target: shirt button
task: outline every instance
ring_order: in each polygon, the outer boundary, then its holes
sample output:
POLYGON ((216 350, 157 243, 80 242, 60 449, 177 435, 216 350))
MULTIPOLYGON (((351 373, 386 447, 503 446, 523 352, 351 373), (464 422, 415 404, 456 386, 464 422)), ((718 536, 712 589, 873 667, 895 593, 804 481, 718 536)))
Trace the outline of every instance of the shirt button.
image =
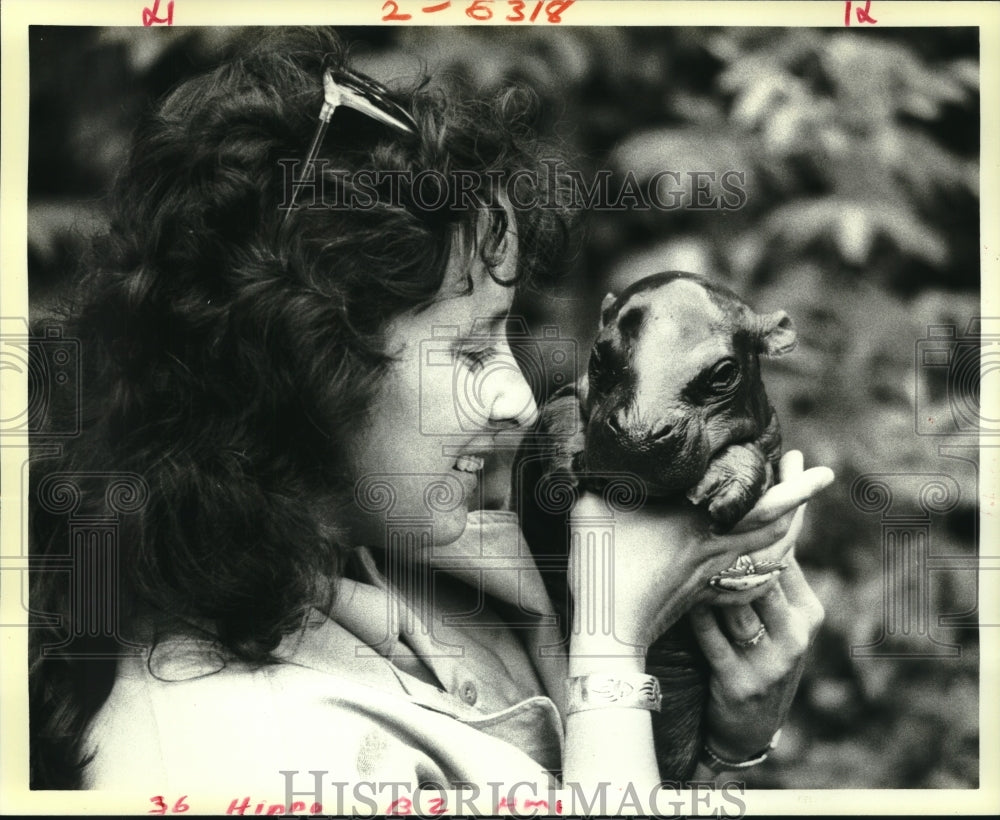
POLYGON ((476 703, 478 695, 476 687, 470 680, 461 685, 459 692, 461 699, 470 706, 476 703))

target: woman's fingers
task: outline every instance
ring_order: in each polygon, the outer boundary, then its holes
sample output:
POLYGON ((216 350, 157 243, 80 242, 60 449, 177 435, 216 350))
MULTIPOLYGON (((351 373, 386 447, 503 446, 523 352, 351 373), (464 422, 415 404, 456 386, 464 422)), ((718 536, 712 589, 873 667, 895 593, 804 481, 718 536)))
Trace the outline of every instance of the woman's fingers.
POLYGON ((762 621, 753 607, 749 605, 741 606, 720 606, 716 608, 723 631, 733 641, 745 641, 754 639, 758 634, 762 625, 762 621))
POLYGON ((797 561, 793 560, 786 571, 782 574, 781 585, 784 593, 791 606, 803 614, 811 638, 817 633, 825 618, 825 611, 823 605, 807 581, 797 561))
POLYGON ((716 602, 721 605, 745 604, 757 599, 783 576, 783 570, 788 564, 802 529, 806 505, 801 505, 792 513, 761 529, 738 536, 741 540, 736 545, 729 541, 727 547, 739 549, 740 554, 748 555, 755 565, 755 572, 750 575, 726 581, 720 581, 715 593, 721 596, 716 602), (777 571, 766 572, 768 563, 777 571))
POLYGON ((799 606, 810 605, 816 598, 797 561, 791 561, 787 571, 783 574, 781 582, 785 595, 792 604, 799 606))
POLYGON ((786 563, 790 552, 794 549, 803 526, 806 505, 802 505, 792 513, 775 522, 777 526, 770 525, 763 529, 754 532, 762 534, 765 539, 764 546, 749 549, 750 556, 755 563, 772 562, 786 563))
POLYGON ((779 639, 787 635, 792 628, 792 616, 790 604, 780 583, 770 585, 767 591, 753 602, 752 607, 767 630, 773 637, 779 639))
POLYGON ((779 583, 772 586, 768 591, 753 602, 753 606, 768 631, 778 642, 794 655, 802 655, 809 647, 824 619, 824 608, 807 582, 797 561, 792 558, 779 583))
POLYGON ((735 651, 729 639, 722 631, 712 610, 705 606, 695 606, 690 613, 690 618, 693 630, 701 648, 710 664, 719 672, 723 672, 731 666, 736 659, 735 651))
POLYGON ((721 552, 750 555, 756 565, 767 562, 782 563, 795 544, 802 530, 806 501, 833 482, 835 476, 828 468, 818 467, 803 471, 803 458, 801 452, 794 450, 783 455, 779 464, 779 472, 783 480, 765 493, 754 507, 734 528, 728 535, 719 537, 716 543, 721 552))
POLYGON ((794 508, 774 520, 761 525, 757 528, 743 532, 734 532, 720 538, 719 543, 724 547, 726 552, 738 554, 751 553, 755 562, 759 563, 764 560, 779 561, 788 550, 793 542, 786 538, 794 529, 796 516, 800 515, 794 508))
POLYGON ((832 483, 834 479, 834 473, 827 467, 813 467, 790 479, 775 485, 764 494, 753 508, 734 528, 732 533, 743 533, 759 528, 772 522, 809 500, 832 483))
POLYGON ((783 454, 779 462, 778 473, 778 481, 783 482, 789 480, 800 475, 804 470, 804 458, 802 452, 797 450, 791 450, 783 454))
POLYGON ((804 515, 808 504, 802 504, 796 509, 790 526, 788 532, 785 537, 790 540, 793 544, 797 542, 799 536, 802 530, 804 522, 804 515))

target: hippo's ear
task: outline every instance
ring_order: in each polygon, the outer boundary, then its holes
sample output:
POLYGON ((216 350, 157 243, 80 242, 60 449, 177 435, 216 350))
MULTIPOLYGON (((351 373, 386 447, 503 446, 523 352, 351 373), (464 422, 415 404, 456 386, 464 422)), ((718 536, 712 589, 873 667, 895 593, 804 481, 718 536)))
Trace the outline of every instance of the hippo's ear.
POLYGON ((602 301, 600 309, 599 331, 605 327, 605 314, 608 308, 615 302, 616 298, 614 294, 610 292, 608 292, 602 301))
POLYGON ((793 321, 785 311, 777 311, 759 317, 760 337, 761 352, 768 356, 776 357, 787 353, 795 348, 797 340, 797 333, 793 321))

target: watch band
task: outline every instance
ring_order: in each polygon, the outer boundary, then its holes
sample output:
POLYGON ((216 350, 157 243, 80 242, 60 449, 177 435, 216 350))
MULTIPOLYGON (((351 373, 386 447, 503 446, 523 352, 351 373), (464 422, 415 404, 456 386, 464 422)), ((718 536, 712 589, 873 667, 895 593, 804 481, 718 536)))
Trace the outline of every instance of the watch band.
POLYGON ((729 761, 718 754, 712 749, 707 741, 703 745, 700 757, 700 762, 716 774, 727 771, 737 771, 749 769, 763 762, 776 747, 780 739, 781 729, 779 728, 772 737, 770 742, 766 748, 746 759, 741 761, 729 761))
POLYGON ((659 680, 654 676, 640 673, 615 675, 598 673, 569 678, 566 682, 567 692, 567 715, 577 712, 605 708, 636 708, 660 712, 662 697, 659 680))

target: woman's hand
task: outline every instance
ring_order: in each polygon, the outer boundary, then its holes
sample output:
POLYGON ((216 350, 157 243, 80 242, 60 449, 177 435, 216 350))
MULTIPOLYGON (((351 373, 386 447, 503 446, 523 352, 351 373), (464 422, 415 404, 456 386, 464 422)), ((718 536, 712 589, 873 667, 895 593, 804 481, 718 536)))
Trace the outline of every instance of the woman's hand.
POLYGON ((711 667, 709 704, 707 715, 709 745, 722 758, 736 762, 747 759, 766 748, 775 731, 784 723, 802 673, 806 654, 823 620, 823 607, 806 581, 794 557, 789 557, 787 570, 751 604, 713 609, 701 605, 690 612, 694 631, 711 667), (717 615, 728 609, 722 625, 717 615), (762 626, 764 631, 757 640, 753 640, 762 626))
POLYGON ((833 481, 833 473, 823 466, 803 471, 801 454, 793 450, 783 458, 780 473, 783 480, 768 491, 729 535, 711 534, 702 512, 689 506, 648 503, 636 511, 610 513, 602 498, 585 492, 571 512, 570 586, 574 599, 576 618, 574 639, 579 647, 590 646, 600 652, 644 655, 645 649, 683 613, 698 603, 745 604, 763 592, 759 589, 743 593, 723 592, 710 588, 709 579, 733 564, 739 555, 749 555, 757 563, 782 560, 793 546, 801 520, 801 506, 833 481), (611 538, 602 540, 610 530, 611 538))
MULTIPOLYGON (((801 454, 791 453, 782 462, 782 483, 770 489, 729 535, 712 534, 702 513, 688 506, 647 504, 635 512, 611 514, 602 498, 585 492, 571 512, 570 587, 574 600, 574 620, 569 652, 569 677, 598 673, 629 675, 644 672, 646 648, 682 614, 698 603, 742 604, 766 591, 769 603, 760 603, 783 643, 781 608, 767 586, 750 593, 719 592, 708 584, 710 577, 733 565, 739 555, 750 555, 756 563, 782 560, 793 545, 801 519, 801 505, 833 481, 833 473, 824 467, 801 471, 801 454)), ((650 713, 640 709, 592 709, 567 715, 564 776, 568 782, 630 784, 641 791, 660 782, 654 751, 650 713)), ((720 752, 739 753, 748 740, 756 740, 746 723, 753 692, 718 688, 730 680, 761 683, 763 670, 732 677, 738 665, 731 659, 724 663, 725 673, 716 675, 711 723, 720 752)), ((783 666, 782 681, 791 686, 767 687, 768 710, 782 719, 799 673, 783 666), (780 688, 777 707, 771 708, 770 700, 780 688)), ((718 660, 724 657, 718 633, 712 646, 718 660)))
MULTIPOLYGON (((752 602, 721 594, 713 608, 697 607, 691 613, 693 628, 712 669, 708 715, 708 742, 715 752, 726 760, 740 762, 764 750, 775 732, 783 724, 799 683, 806 653, 823 620, 823 607, 807 583, 794 556, 788 555, 788 567, 778 579, 752 593, 752 602)), ((785 483, 804 474, 800 452, 792 451, 782 459, 779 472, 785 483)), ((804 505, 798 508, 784 540, 793 546, 801 533, 804 505)), ((738 524, 738 530, 753 525, 752 515, 759 515, 759 506, 738 524)))

